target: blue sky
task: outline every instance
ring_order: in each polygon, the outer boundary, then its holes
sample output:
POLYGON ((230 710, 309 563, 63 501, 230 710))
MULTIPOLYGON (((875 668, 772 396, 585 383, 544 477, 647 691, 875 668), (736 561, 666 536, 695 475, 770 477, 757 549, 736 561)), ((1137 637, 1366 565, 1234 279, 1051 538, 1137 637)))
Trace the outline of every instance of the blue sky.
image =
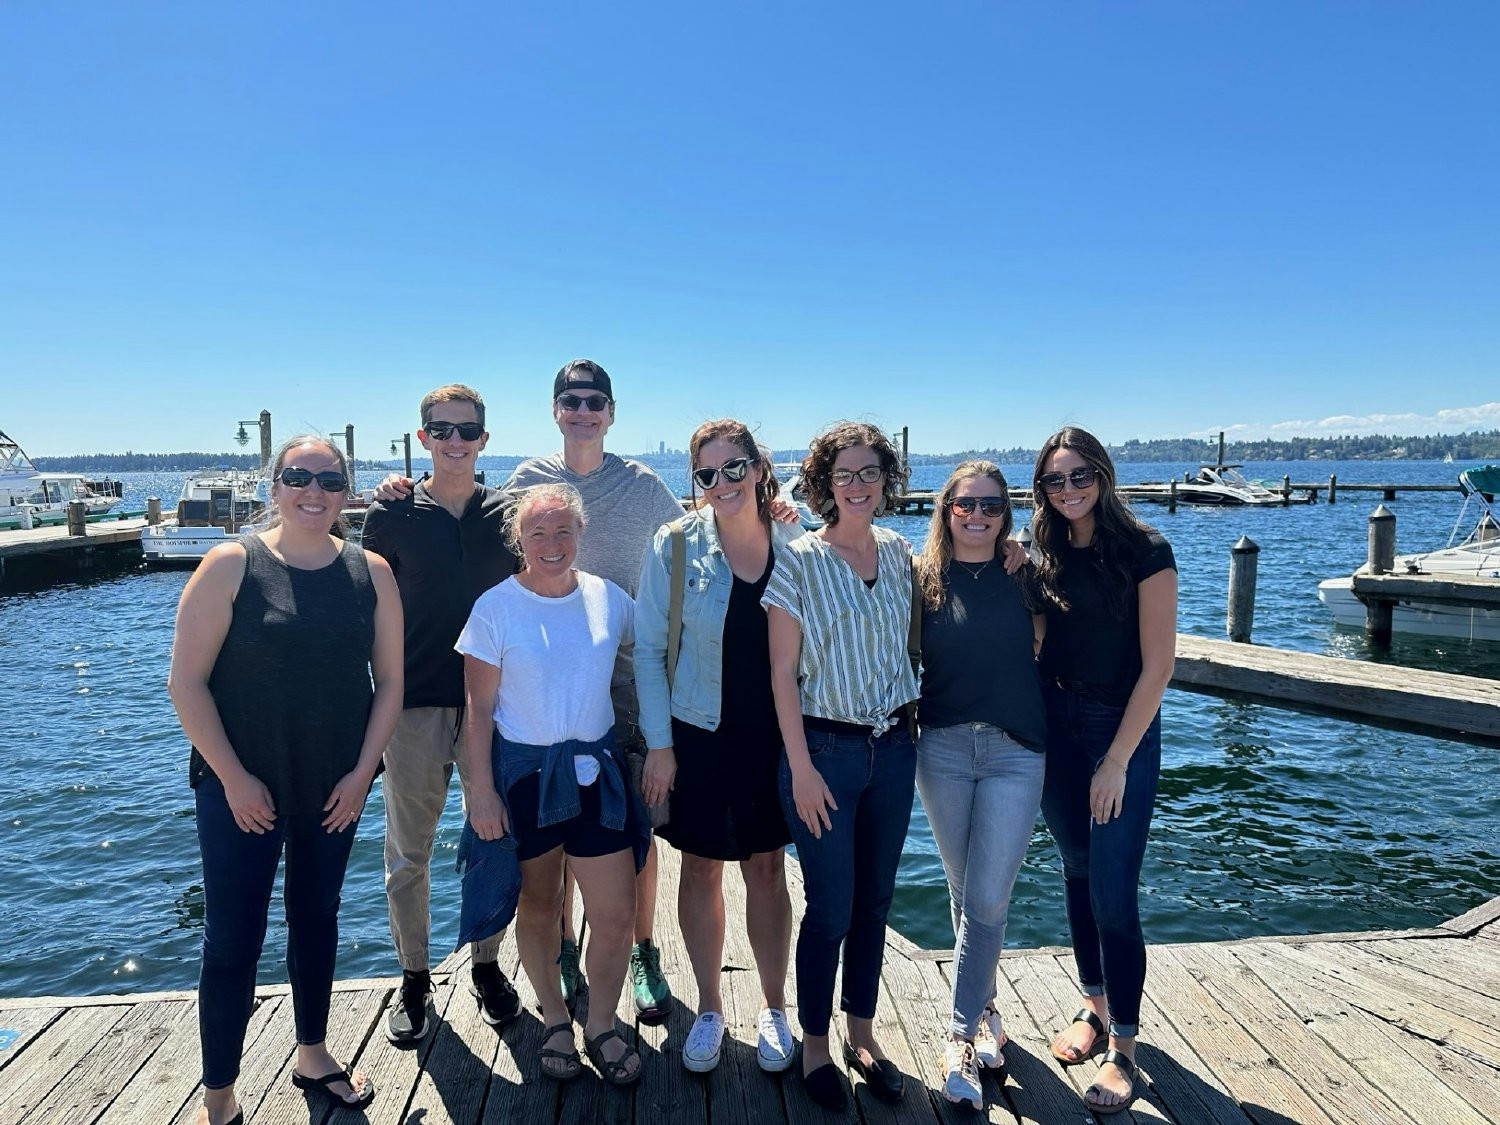
POLYGON ((782 448, 847 415, 910 428, 917 451, 1035 444, 1063 423, 1085 424, 1109 441, 1197 433, 1426 432, 1500 426, 1500 85, 1493 80, 1500 7, 1493 3, 1090 2, 424 5, 320 2, 313 4, 22 3, 0 7, 0 425, 36 454, 229 448, 235 422, 270 408, 278 435, 355 423, 361 455, 385 455, 391 435, 415 428, 420 394, 445 381, 471 382, 491 403, 491 453, 551 451, 559 442, 548 411, 551 376, 566 359, 588 354, 612 370, 620 403, 612 449, 680 446, 703 417, 737 415, 782 448))

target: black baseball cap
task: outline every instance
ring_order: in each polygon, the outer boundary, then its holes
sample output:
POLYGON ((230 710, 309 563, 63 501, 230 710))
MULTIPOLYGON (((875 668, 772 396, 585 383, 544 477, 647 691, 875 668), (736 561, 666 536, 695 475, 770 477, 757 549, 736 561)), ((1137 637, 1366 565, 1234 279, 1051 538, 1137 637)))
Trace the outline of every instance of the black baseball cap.
POLYGON ((601 366, 589 359, 576 359, 564 365, 559 371, 554 380, 553 396, 555 400, 560 394, 592 390, 602 392, 612 403, 614 399, 610 376, 601 366))

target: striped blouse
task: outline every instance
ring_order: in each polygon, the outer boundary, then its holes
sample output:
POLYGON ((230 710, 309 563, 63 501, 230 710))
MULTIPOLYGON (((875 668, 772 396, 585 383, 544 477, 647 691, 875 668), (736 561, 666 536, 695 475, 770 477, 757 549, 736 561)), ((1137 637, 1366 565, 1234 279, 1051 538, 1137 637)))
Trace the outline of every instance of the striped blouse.
POLYGON ((785 611, 799 622, 803 632, 798 676, 803 714, 886 730, 891 725, 888 716, 920 694, 907 652, 912 606, 912 554, 910 544, 898 534, 878 526, 872 528, 877 544, 877 582, 872 590, 820 535, 804 535, 781 547, 761 604, 785 611))

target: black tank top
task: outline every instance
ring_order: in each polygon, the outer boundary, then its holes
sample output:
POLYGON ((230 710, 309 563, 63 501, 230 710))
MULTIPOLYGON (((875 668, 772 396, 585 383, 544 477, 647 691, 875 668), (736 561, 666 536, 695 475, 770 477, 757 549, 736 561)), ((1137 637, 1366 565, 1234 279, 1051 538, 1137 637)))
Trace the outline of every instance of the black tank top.
MULTIPOLYGON (((355 766, 362 746, 373 694, 370 670, 376 596, 363 549, 347 542, 334 562, 313 571, 285 565, 256 535, 243 536, 247 566, 233 605, 231 622, 208 682, 230 745, 246 769, 269 788, 278 814, 319 813, 335 782, 355 766)), ((212 770, 194 748, 190 766, 190 783, 195 787, 212 770)))

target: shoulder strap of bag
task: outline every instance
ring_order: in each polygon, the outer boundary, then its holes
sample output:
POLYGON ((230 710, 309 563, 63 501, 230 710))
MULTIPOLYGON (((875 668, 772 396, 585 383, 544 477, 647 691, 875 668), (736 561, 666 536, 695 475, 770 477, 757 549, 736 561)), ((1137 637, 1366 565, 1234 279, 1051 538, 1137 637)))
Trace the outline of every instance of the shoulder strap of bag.
POLYGON ((686 549, 684 524, 682 520, 676 520, 669 524, 671 543, 671 566, 666 669, 669 692, 675 679, 675 667, 679 656, 682 628, 685 581, 686 549))

